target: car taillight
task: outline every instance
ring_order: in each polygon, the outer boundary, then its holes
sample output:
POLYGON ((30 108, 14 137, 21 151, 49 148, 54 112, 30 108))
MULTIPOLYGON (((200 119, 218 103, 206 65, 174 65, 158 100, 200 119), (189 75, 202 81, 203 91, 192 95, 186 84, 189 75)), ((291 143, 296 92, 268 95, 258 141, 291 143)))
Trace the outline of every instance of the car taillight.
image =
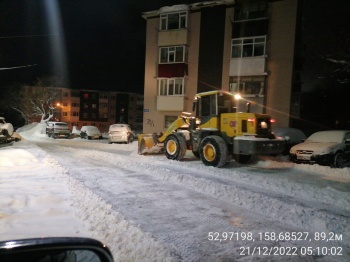
POLYGON ((250 122, 254 122, 254 118, 248 118, 248 120, 246 121, 250 122))
POLYGON ((270 119, 270 123, 275 123, 277 121, 274 119, 270 119))

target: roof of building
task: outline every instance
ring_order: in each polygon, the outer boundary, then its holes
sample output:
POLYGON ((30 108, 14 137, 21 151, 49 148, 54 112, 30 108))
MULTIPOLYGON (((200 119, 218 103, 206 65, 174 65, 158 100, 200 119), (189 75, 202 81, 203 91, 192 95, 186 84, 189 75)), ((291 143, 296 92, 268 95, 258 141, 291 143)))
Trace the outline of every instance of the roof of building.
POLYGON ((162 7, 158 10, 154 10, 145 12, 142 13, 142 17, 145 19, 152 17, 158 16, 162 13, 168 13, 181 11, 196 10, 207 7, 211 7, 219 5, 233 5, 235 2, 235 0, 220 0, 216 1, 209 1, 201 2, 190 4, 183 4, 170 6, 166 6, 162 7))

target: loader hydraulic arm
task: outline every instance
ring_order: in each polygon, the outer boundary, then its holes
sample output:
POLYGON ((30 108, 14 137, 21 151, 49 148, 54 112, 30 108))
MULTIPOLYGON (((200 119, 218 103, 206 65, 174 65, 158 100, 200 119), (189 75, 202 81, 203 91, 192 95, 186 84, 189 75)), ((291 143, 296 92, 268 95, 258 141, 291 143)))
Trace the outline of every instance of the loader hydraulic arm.
POLYGON ((187 117, 181 116, 173 122, 164 132, 158 139, 159 144, 160 143, 163 143, 169 134, 170 134, 179 128, 184 125, 188 125, 187 117))

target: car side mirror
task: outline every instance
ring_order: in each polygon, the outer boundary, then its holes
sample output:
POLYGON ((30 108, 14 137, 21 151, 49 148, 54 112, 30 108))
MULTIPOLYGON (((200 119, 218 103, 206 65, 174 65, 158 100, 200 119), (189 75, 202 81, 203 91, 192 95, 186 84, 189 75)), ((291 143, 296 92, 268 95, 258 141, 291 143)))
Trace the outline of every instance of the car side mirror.
POLYGON ((99 241, 89 238, 67 237, 58 237, 56 238, 48 238, 26 239, 10 241, 0 242, 0 261, 5 262, 16 261, 39 262, 43 261, 47 262, 62 261, 85 261, 87 260, 93 262, 113 262, 113 257, 109 249, 99 241))

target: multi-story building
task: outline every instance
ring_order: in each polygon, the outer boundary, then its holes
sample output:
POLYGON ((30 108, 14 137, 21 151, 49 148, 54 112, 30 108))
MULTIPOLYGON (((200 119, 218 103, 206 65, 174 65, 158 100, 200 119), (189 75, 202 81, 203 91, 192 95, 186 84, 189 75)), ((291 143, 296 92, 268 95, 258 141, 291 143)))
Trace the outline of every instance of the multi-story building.
POLYGON ((143 109, 142 104, 139 102, 143 100, 143 95, 134 93, 113 92, 92 90, 82 90, 62 89, 62 100, 60 109, 61 117, 61 121, 67 122, 71 127, 76 126, 78 129, 85 125, 93 125, 98 127, 102 132, 106 132, 111 124, 118 123, 127 123, 135 130, 142 130, 142 118, 139 117, 143 109))
POLYGON ((238 110, 243 111, 248 101, 251 105, 250 110, 254 112, 271 114, 279 126, 288 126, 290 117, 292 93, 295 82, 293 78, 295 73, 295 49, 296 29, 298 14, 298 0, 282 0, 278 1, 264 0, 221 0, 162 7, 158 10, 144 12, 142 16, 147 21, 146 36, 146 46, 143 131, 147 133, 156 132, 165 128, 183 111, 191 112, 193 99, 196 93, 214 90, 223 90, 241 94, 242 98, 237 104, 238 110))
MULTIPOLYGON (((73 126, 75 126, 79 129, 85 125, 93 125, 98 127, 102 132, 106 132, 111 124, 118 123, 126 123, 130 125, 133 130, 138 131, 142 130, 143 114, 143 94, 109 91, 87 90, 83 90, 55 87, 47 87, 46 89, 51 91, 55 98, 53 103, 55 107, 53 120, 67 122, 72 130, 73 126)), ((26 91, 29 97, 31 96, 31 91, 38 88, 32 87, 27 87, 26 91)))

